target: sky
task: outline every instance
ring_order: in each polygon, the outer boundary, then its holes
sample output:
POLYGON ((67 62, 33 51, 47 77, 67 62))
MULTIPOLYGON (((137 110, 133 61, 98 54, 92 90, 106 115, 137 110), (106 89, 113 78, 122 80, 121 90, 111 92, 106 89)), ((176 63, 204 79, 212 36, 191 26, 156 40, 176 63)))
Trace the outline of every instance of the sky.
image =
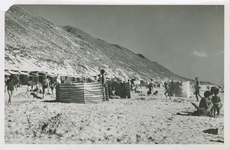
POLYGON ((94 37, 101 39, 113 44, 117 44, 127 48, 135 53, 140 53, 149 59, 158 63, 175 73, 181 76, 192 79, 198 76, 201 81, 209 81, 216 84, 224 84, 224 5, 131 5, 48 5, 20 5, 26 10, 34 14, 43 16, 58 25, 68 25, 76 27, 86 32, 94 37))

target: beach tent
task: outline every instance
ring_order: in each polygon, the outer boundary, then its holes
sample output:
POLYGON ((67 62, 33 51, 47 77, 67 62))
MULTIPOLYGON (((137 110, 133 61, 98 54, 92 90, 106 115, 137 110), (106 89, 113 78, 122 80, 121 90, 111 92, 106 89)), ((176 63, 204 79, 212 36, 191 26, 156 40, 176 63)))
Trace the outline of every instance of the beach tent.
POLYGON ((20 80, 22 85, 27 85, 29 80, 29 75, 30 77, 29 73, 21 71, 19 71, 19 80, 20 80))
POLYGON ((171 94, 175 94, 176 97, 184 97, 189 98, 191 96, 192 90, 190 87, 190 82, 188 81, 180 83, 178 82, 174 82, 172 87, 172 84, 171 87, 170 91, 173 93, 171 94))
POLYGON ((45 76, 47 73, 43 71, 31 71, 30 74, 31 75, 30 80, 31 78, 33 82, 37 82, 37 81, 41 83, 43 83, 43 82, 45 78, 45 76))
POLYGON ((15 70, 7 70, 9 74, 13 75, 14 80, 17 82, 15 83, 19 83, 20 81, 19 76, 19 72, 15 70))

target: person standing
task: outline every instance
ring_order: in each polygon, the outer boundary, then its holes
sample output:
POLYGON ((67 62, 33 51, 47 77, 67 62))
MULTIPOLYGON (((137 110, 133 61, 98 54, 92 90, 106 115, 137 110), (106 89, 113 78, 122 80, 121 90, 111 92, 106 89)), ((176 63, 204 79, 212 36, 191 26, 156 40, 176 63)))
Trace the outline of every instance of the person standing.
POLYGON ((103 97, 103 101, 109 101, 108 95, 108 91, 107 87, 108 89, 107 85, 105 73, 105 71, 103 68, 100 72, 101 80, 100 79, 102 86, 102 91, 103 97))
POLYGON ((51 78, 50 82, 50 86, 52 95, 54 95, 54 90, 55 92, 56 86, 57 84, 55 79, 53 78, 51 78))
POLYGON ((172 78, 171 81, 170 80, 168 84, 169 88, 169 95, 171 96, 175 96, 175 87, 174 80, 172 78))
POLYGON ((196 96, 197 101, 199 101, 199 97, 201 98, 203 98, 200 96, 200 83, 198 77, 195 77, 195 96, 196 96), (199 96, 199 97, 198 96, 199 96))
POLYGON ((45 90, 49 88, 49 83, 50 85, 48 77, 47 76, 46 74, 45 77, 45 78, 42 85, 43 94, 43 98, 44 100, 45 90))
POLYGON ((13 75, 11 73, 10 77, 6 82, 7 89, 9 96, 8 104, 11 104, 11 100, 13 93, 13 92, 15 88, 15 80, 13 75))
POLYGON ((154 85, 153 80, 152 78, 148 86, 149 90, 147 94, 148 94, 148 96, 153 94, 153 87, 154 85))
POLYGON ((166 99, 168 95, 171 100, 170 90, 169 86, 167 82, 164 82, 165 93, 164 94, 166 97, 166 99))
POLYGON ((214 106, 214 117, 215 117, 219 117, 221 108, 222 108, 222 105, 220 97, 218 96, 219 92, 219 89, 217 88, 215 88, 213 92, 214 92, 214 95, 211 100, 214 106), (216 112, 217 112, 217 116, 216 116, 216 112))

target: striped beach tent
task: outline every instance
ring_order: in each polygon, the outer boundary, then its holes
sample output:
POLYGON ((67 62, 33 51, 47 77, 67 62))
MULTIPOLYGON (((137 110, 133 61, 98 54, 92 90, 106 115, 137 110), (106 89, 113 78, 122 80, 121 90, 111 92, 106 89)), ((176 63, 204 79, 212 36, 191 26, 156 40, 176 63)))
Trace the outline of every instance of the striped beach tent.
POLYGON ((103 101, 102 88, 100 83, 94 83, 96 82, 89 83, 85 83, 81 82, 79 83, 65 84, 61 84, 56 88, 57 92, 56 93, 57 101, 63 102, 78 103, 86 104, 89 103, 99 103, 103 101))

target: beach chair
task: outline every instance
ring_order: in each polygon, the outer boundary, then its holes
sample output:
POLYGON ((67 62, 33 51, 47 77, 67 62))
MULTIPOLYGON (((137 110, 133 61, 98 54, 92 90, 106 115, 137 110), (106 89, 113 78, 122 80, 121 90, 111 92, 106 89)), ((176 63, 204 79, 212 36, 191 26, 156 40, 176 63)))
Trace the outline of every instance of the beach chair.
POLYGON ((207 112, 206 112, 198 107, 198 105, 192 102, 190 103, 200 112, 201 112, 207 116, 208 116, 207 112))

